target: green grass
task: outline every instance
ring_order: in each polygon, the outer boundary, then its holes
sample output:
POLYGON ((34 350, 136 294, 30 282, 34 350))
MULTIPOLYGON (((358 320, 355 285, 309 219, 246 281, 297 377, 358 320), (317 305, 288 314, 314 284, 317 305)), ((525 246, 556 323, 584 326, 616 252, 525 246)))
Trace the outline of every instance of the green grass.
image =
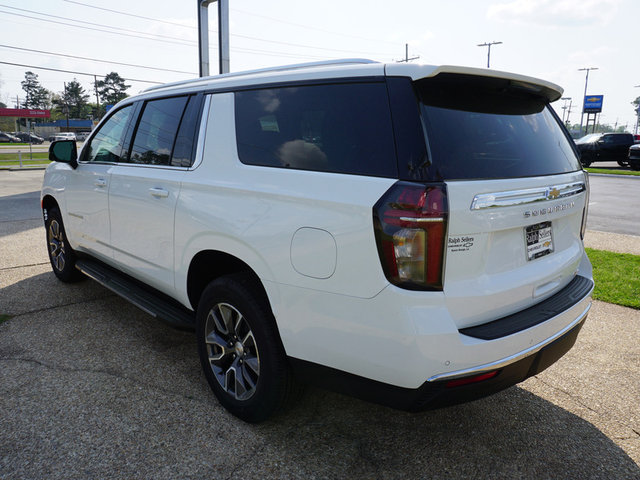
POLYGON ((593 298, 602 301, 636 309, 640 309, 640 256, 592 249, 586 248, 587 253, 593 266, 593 276, 596 283, 593 298))
MULTIPOLYGON (((30 156, 29 152, 22 152, 22 160, 29 159, 32 155, 34 159, 48 159, 48 152, 33 152, 30 156)), ((9 161, 18 160, 18 153, 0 153, 0 161, 5 161, 5 160, 9 161)))
MULTIPOLYGON (((33 166, 40 165, 45 166, 52 162, 45 160, 37 160, 23 160, 22 163, 23 166, 33 166)), ((0 161, 0 168, 19 166, 21 162, 15 161, 0 161)))
POLYGON ((14 146, 16 147, 27 146, 28 148, 29 144, 27 143, 14 143, 0 142, 0 146, 14 146))
POLYGON ((612 174, 619 175, 640 176, 640 171, 636 171, 626 170, 599 168, 590 167, 584 169, 589 173, 612 174))
POLYGON ((11 316, 4 314, 0 314, 0 324, 1 324, 6 321, 10 319, 11 317, 11 316))

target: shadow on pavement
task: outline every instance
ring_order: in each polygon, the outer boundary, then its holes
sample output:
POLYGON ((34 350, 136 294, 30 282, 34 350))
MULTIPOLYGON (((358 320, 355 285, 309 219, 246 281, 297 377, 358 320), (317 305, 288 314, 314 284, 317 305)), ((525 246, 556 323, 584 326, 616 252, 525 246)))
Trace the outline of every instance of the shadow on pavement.
POLYGON ((37 219, 42 221, 42 213, 40 207, 40 190, 29 192, 6 196, 0 196, 0 222, 20 222, 37 219))
POLYGON ((49 296, 43 300, 34 296, 31 311, 0 324, 0 478, 235 478, 239 479, 290 478, 410 479, 423 478, 640 478, 640 467, 596 426, 538 396, 516 387, 474 403, 418 414, 409 414, 312 388, 295 408, 262 425, 247 425, 234 418, 220 407, 201 374, 193 333, 172 330, 90 281, 74 285, 62 285, 47 271, 22 280, 0 290, 1 300, 44 290, 49 296))

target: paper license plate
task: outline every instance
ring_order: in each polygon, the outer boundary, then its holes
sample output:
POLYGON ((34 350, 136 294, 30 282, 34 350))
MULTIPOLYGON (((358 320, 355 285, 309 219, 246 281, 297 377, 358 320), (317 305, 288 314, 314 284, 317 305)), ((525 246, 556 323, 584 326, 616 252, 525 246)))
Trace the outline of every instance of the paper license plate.
POLYGON ((529 261, 543 256, 553 252, 552 227, 551 222, 544 222, 526 227, 525 228, 525 235, 527 254, 527 258, 529 261))

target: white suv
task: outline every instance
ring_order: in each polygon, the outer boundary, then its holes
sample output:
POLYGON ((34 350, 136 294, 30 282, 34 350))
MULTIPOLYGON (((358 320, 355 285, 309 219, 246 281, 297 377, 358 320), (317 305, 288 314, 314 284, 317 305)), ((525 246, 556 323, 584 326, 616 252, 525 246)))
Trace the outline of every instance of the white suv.
POLYGON ((98 126, 77 155, 74 141, 54 142, 41 194, 52 271, 63 281, 77 280, 82 271, 154 315, 179 326, 195 328, 201 361, 208 382, 221 403, 240 418, 254 423, 270 416, 298 394, 300 384, 311 383, 405 410, 421 410, 478 398, 513 385, 551 365, 572 346, 591 306, 592 274, 582 243, 588 202, 588 183, 572 142, 550 105, 563 91, 549 82, 502 72, 455 67, 344 61, 224 75, 156 87, 119 103, 98 126))

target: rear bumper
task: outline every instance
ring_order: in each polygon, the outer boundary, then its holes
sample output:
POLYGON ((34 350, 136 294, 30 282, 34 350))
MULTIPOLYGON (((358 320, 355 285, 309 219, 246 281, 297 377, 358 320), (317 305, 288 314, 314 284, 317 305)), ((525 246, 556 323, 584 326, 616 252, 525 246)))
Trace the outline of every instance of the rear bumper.
POLYGON ((546 342, 504 359, 487 364, 464 370, 431 377, 416 389, 402 388, 297 359, 289 359, 297 378, 310 380, 315 385, 368 401, 407 411, 421 411, 459 404, 484 397, 505 389, 541 372, 561 358, 574 344, 587 316, 589 307, 581 316, 573 322, 568 327, 546 342), (451 380, 475 376, 486 372, 498 372, 489 379, 474 383, 459 385, 452 384, 451 380))

